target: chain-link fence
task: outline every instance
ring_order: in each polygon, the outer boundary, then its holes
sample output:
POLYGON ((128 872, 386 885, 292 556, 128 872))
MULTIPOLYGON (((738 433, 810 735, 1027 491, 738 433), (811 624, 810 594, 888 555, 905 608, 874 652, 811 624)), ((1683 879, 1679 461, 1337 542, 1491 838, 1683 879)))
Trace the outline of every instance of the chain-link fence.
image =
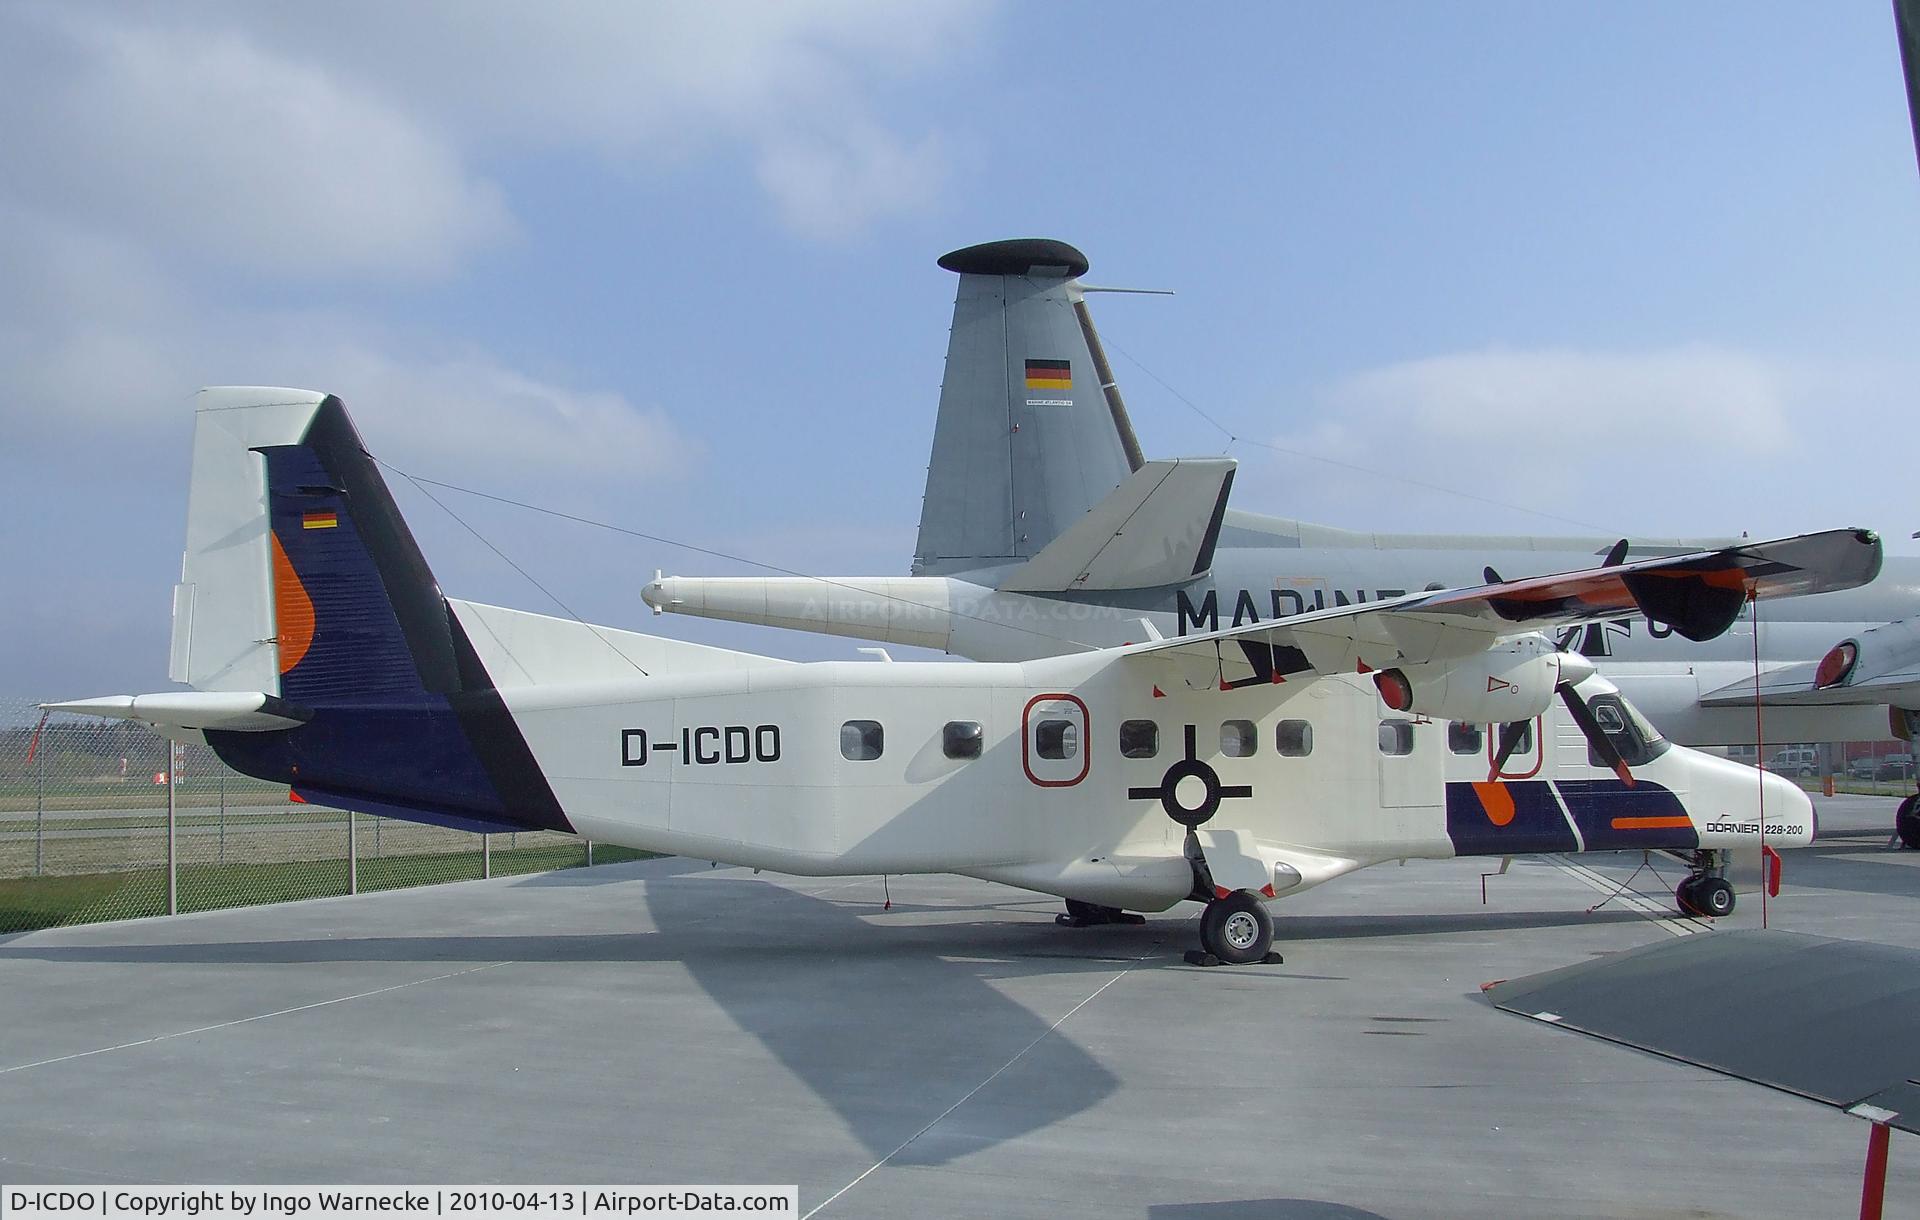
POLYGON ((645 854, 550 831, 482 835, 292 802, 288 790, 234 773, 203 745, 173 746, 153 731, 132 723, 56 714, 43 718, 33 701, 0 699, 0 934, 42 927, 236 906, 642 859, 645 854), (173 811, 169 827, 169 771, 173 811))

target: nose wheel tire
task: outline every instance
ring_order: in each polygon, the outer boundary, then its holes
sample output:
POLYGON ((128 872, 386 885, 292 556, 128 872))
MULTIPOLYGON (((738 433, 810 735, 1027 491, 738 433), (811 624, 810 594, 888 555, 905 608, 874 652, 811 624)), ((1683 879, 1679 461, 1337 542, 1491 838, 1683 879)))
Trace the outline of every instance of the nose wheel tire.
POLYGON ((1679 885, 1676 891, 1676 900, 1681 912, 1688 915, 1721 918, 1731 915, 1736 905, 1736 894, 1731 884, 1721 877, 1689 877, 1679 885))
POLYGON ((1203 950, 1225 963, 1243 965, 1264 961, 1272 946, 1274 929, 1271 915, 1261 897, 1248 890, 1240 890, 1209 902, 1202 917, 1200 931, 1203 950))
POLYGON ((1905 849, 1920 850, 1920 793, 1904 798, 1897 809, 1895 823, 1896 834, 1905 849))

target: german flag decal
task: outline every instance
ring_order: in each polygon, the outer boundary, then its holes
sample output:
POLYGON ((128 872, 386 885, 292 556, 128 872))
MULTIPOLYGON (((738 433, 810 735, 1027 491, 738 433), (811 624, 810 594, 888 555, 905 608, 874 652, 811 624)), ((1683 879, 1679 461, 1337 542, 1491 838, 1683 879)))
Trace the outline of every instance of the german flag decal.
POLYGON ((1025 384, 1027 389, 1055 389, 1066 390, 1072 388, 1070 361, 1062 359, 1026 359, 1025 364, 1025 384))
POLYGON ((302 519, 302 527, 307 530, 336 528, 338 524, 337 512, 332 511, 304 513, 302 519))

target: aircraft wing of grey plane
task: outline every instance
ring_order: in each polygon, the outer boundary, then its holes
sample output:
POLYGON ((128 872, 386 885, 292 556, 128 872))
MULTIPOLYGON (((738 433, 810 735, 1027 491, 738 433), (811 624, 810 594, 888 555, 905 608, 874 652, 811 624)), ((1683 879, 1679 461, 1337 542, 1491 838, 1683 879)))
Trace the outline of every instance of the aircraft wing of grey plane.
MULTIPOLYGON (((1087 307, 1086 256, 1057 239, 1015 239, 964 248, 939 259, 960 280, 911 576, 660 578, 643 594, 653 609, 927 647, 979 660, 1012 661, 1249 626, 1344 605, 1733 545, 1739 540, 1367 533, 1230 509, 1235 463, 1223 457, 1146 460, 1087 307)), ((1920 560, 1888 557, 1877 579, 1862 587, 1738 610, 1730 630, 1711 639, 1694 638, 1680 609, 1654 615, 1626 602, 1618 619, 1569 629, 1559 642, 1590 657, 1676 741, 1696 745, 1752 744, 1756 655, 1768 739, 1780 743, 1916 736, 1920 694, 1920 560)), ((1920 846, 1920 809, 1904 803, 1899 825, 1910 846, 1920 846)))

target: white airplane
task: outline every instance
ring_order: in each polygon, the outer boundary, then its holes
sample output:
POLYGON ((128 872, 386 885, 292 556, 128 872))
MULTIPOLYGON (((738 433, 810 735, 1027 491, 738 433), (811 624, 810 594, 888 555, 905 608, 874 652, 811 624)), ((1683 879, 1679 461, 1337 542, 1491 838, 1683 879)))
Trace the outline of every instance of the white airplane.
MULTIPOLYGON (((940 259, 959 279, 912 577, 659 577, 642 594, 656 610, 927 647, 978 660, 1007 661, 1116 646, 1154 631, 1173 637, 1278 621, 1318 610, 1497 580, 1733 545, 1739 540, 1362 533, 1228 508, 1236 462, 1226 458, 1145 460, 1086 306, 1085 256, 1059 240, 1021 239, 968 247, 940 259)), ((1848 741, 1920 735, 1920 674, 1920 559, 1890 558, 1870 586, 1803 599, 1762 616, 1758 629, 1766 731, 1775 742, 1848 741)), ((1698 639, 1657 601, 1609 621, 1564 629, 1559 643, 1604 663, 1606 675, 1674 739, 1694 746, 1754 744, 1754 620, 1749 608, 1726 633, 1698 639)), ((1920 848, 1920 808, 1908 797, 1895 821, 1905 845, 1920 848)))
POLYGON ((193 690, 52 704, 51 709, 145 721, 173 737, 203 739, 227 764, 320 804, 478 830, 555 829, 632 847, 810 876, 951 872, 1065 897, 1074 923, 1204 901, 1199 961, 1260 962, 1273 943, 1267 902, 1386 860, 1630 848, 1676 852, 1691 864, 1676 897, 1686 910, 1725 915, 1736 901, 1726 868, 1735 849, 1807 844, 1815 830, 1810 800, 1787 780, 1668 743, 1582 656, 1561 652, 1539 631, 1639 608, 1702 638, 1727 628, 1747 600, 1858 586, 1878 572, 1881 546, 1871 533, 1842 531, 1450 592, 1416 593, 1176 638, 1006 663, 794 663, 445 598, 339 400, 306 391, 227 387, 200 394, 184 563, 175 597, 170 675, 193 690))

